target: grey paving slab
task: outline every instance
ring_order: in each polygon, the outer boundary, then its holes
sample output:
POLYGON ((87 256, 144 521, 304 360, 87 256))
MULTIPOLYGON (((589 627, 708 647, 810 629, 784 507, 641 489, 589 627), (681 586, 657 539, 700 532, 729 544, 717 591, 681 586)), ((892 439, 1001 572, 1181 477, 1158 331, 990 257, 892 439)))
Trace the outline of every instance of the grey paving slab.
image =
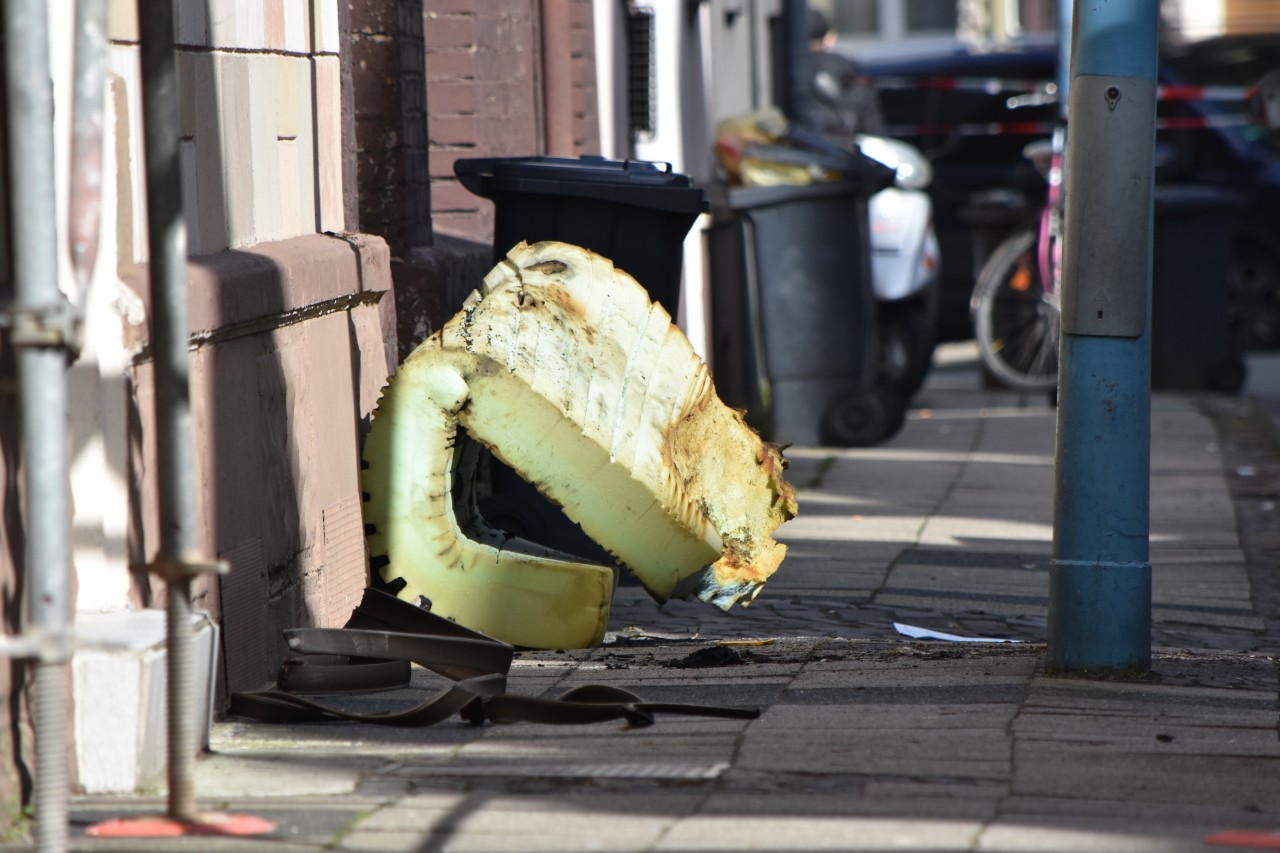
POLYGON ((757 790, 738 790, 718 791, 710 794, 699 810, 701 816, 746 814, 808 817, 955 818, 966 820, 990 820, 996 816, 1004 789, 1002 784, 968 780, 963 785, 943 782, 935 783, 911 780, 888 780, 877 777, 832 777, 805 779, 778 775, 773 780, 747 779, 757 790), (770 780, 776 790, 765 792, 760 791, 770 780), (785 790, 794 791, 796 795, 779 796, 785 790))
POLYGON ((1164 822, 1202 827, 1208 831, 1220 831, 1233 828, 1263 829, 1272 821, 1275 809, 1271 808, 1256 809, 1241 803, 1223 805, 1176 803, 1145 803, 1138 805, 1130 802, 1092 797, 1087 790, 1073 797, 1044 797, 1013 795, 1001 799, 1001 814, 1011 816, 1027 814, 1045 818, 1069 819, 1094 818, 1164 822))
POLYGON ((1158 545, 1166 541, 1176 541, 1186 545, 1193 541, 1199 546, 1213 549, 1228 547, 1236 541, 1232 523, 1225 521, 1207 528, 1195 523, 1195 518, 1190 519, 1174 519, 1166 525, 1159 521, 1153 523, 1151 536, 1158 545))
POLYGON ((362 853, 416 853, 424 850, 441 849, 430 832, 407 831, 403 830, 395 833, 377 833, 357 832, 343 839, 332 849, 362 853))
POLYGON ((1221 520, 1233 518, 1234 513, 1230 496, 1221 491, 1222 472, 1220 463, 1196 472, 1158 470, 1151 473, 1151 505, 1172 511, 1185 509, 1189 517, 1199 517, 1208 520, 1221 520), (1192 509, 1199 510, 1193 514, 1192 509))
POLYGON ((945 749, 929 749, 938 743, 921 745, 909 755, 899 756, 896 750, 908 750, 911 746, 909 739, 900 739, 881 733, 879 737, 843 738, 833 743, 821 743, 801 738, 776 739, 766 743, 745 743, 736 760, 736 767, 760 772, 799 773, 837 776, 859 774, 905 777, 936 777, 997 782, 1009 778, 1008 749, 1002 750, 985 743, 996 739, 985 734, 966 740, 972 744, 972 755, 958 753, 954 745, 945 749))
POLYGON ((398 810, 387 813, 383 824, 363 824, 341 841, 341 850, 553 850, 576 851, 607 850, 644 850, 653 844, 679 818, 658 813, 642 813, 594 808, 586 801, 574 799, 557 808, 545 807, 532 797, 528 808, 509 800, 499 807, 479 796, 471 795, 463 806, 453 812, 441 814, 398 810))
MULTIPOLYGON (((527 834, 519 839, 520 849, 536 853, 554 853, 561 850, 571 853, 589 853, 593 851, 606 851, 610 853, 638 853, 653 849, 650 841, 644 836, 637 838, 617 837, 607 833, 596 832, 585 838, 578 837, 562 833, 550 838, 527 834)), ((449 840, 442 845, 413 849, 424 849, 446 853, 511 853, 515 843, 511 835, 492 835, 476 831, 449 840)))
POLYGON ((1195 754, 1163 754, 1105 749, 1085 749, 1063 742, 1018 742, 1015 751, 1014 791, 1020 795, 1068 797, 1087 790, 1093 798, 1111 798, 1121 802, 1233 806, 1261 810, 1280 800, 1280 781, 1275 774, 1276 760, 1273 756, 1248 757, 1195 754))
POLYGON ((1035 464, 1023 464, 1019 460, 1027 457, 1012 457, 1010 461, 1003 461, 1002 457, 993 454, 986 457, 989 461, 981 461, 984 457, 976 455, 976 461, 966 466, 953 491, 947 497, 949 503, 963 503, 976 509, 997 510, 1009 501, 1004 500, 1014 495, 1024 495, 1040 507, 1049 507, 1052 492, 1053 470, 1051 461, 1035 457, 1035 464))
POLYGON ((900 543, 913 544, 919 541, 922 528, 927 522, 927 517, 917 514, 902 514, 898 511, 890 513, 860 513, 852 515, 802 515, 789 521, 779 530, 778 539, 790 546, 797 543, 821 543, 826 548, 853 548, 855 543, 900 543))
POLYGON ((1039 713, 1090 719, 1098 722, 1112 716, 1128 719, 1209 719, 1221 726, 1254 725, 1276 719, 1275 696, 1266 691, 1252 691, 1180 686, 1176 687, 1153 686, 1140 690, 1129 687, 1106 694, 1096 690, 1082 690, 1059 683, 1052 688, 1036 687, 1029 693, 1023 703, 1023 717, 1030 718, 1039 713))
POLYGON ((681 821, 666 834, 653 849, 667 853, 682 851, 800 851, 823 850, 862 851, 897 850, 924 851, 972 851, 983 824, 981 820, 910 818, 781 816, 771 815, 715 815, 681 821))
POLYGON ((590 775, 605 776, 637 775, 675 778, 702 775, 731 759, 737 746, 735 733, 726 732, 719 735, 688 738, 634 737, 635 732, 616 728, 594 734, 583 732, 576 738, 562 736, 557 742, 547 733, 532 732, 521 738, 494 738, 467 748, 446 765, 405 764, 397 772, 400 776, 429 775, 491 775, 502 770, 514 777, 572 778, 581 774, 574 768, 578 765, 590 766, 590 775))
POLYGON ((383 809, 360 822, 356 830, 344 843, 354 849, 381 843, 406 844, 416 838, 420 844, 431 844, 430 849, 466 849, 539 850, 554 849, 557 841, 564 850, 613 850, 644 849, 673 823, 698 808, 703 798, 697 792, 629 790, 622 792, 560 790, 525 794, 474 788, 465 794, 416 795, 383 809), (415 833, 405 833, 406 827, 415 827, 415 833))
POLYGON ((1235 690, 1246 688, 1274 694, 1280 675, 1280 671, 1275 665, 1277 658, 1269 653, 1222 654, 1209 650, 1193 650, 1157 647, 1153 649, 1153 672, 1164 684, 1225 688, 1235 690))
POLYGON ((1209 604, 1169 606, 1161 602, 1154 602, 1152 611, 1153 617, 1157 622, 1174 622, 1191 623, 1200 628, 1209 627, 1234 628, 1249 632, 1260 633, 1265 629, 1264 621, 1251 611, 1234 607, 1215 607, 1209 604))
POLYGON ((991 636, 1004 639, 1039 640, 1044 638, 1044 631, 1036 631, 1030 636, 1021 631, 1010 631, 1005 620, 998 629, 984 631, 966 627, 972 620, 968 617, 999 613, 1006 620, 1013 617, 1040 617, 1042 622, 1048 605, 1046 599, 1024 596, 994 594, 987 596, 951 595, 923 590, 918 591, 886 590, 875 597, 876 604, 896 609, 902 617, 899 621, 963 636, 991 636), (949 614, 949 618, 938 624, 919 625, 920 619, 912 620, 903 608, 923 610, 949 614))
POLYGON ((936 761, 942 755, 950 760, 1006 763, 1009 757, 1011 742, 1001 727, 966 728, 954 725, 945 728, 872 726, 851 714, 844 727, 837 729, 775 733, 766 740, 747 736, 737 760, 747 767, 758 767, 761 755, 777 756, 783 765, 767 764, 763 766, 781 769, 802 769, 811 772, 849 772, 850 768, 862 773, 878 773, 882 767, 895 768, 888 771, 897 775, 912 775, 916 767, 936 761), (852 764, 847 765, 841 756, 849 756, 852 764), (826 753, 827 760, 812 760, 826 753), (872 763, 860 763, 865 758, 872 763))
POLYGON ((1090 819, 1087 825, 1053 816, 1018 815, 1002 817, 984 829, 974 850, 983 853, 1112 853, 1119 851, 1138 853, 1203 853, 1207 849, 1203 842, 1204 832, 1200 827, 1175 824, 1133 816, 1110 820, 1090 819))
POLYGON ((917 541, 922 545, 936 547, 971 548, 992 551, 1022 554, 1048 554, 1052 536, 1051 520, 1031 521, 1011 520, 972 513, 966 514, 933 516, 926 522, 917 541))
POLYGON ((886 603, 886 597, 946 596, 954 601, 960 599, 993 603, 1018 608, 1018 613, 1029 607, 1044 608, 1047 603, 1048 570, 1031 561, 1019 558, 1019 564, 1031 567, 1014 569, 1004 568, 918 566, 903 561, 895 565, 885 582, 883 590, 876 597, 877 603, 886 603))
POLYGON ((1167 726, 1175 726, 1181 721, 1193 720, 1209 716, 1215 726, 1233 730, 1266 727, 1267 711, 1262 703, 1256 703, 1240 708, 1206 708, 1202 703, 1190 702, 1170 703, 1168 709, 1134 708, 1123 702, 1117 702, 1108 709, 1101 708, 1065 710, 1056 709, 1044 712, 1025 710, 1018 718, 1019 732, 1026 725, 1028 731, 1050 731, 1050 737, 1070 738, 1082 732, 1099 732, 1104 739, 1107 726, 1137 721, 1162 722, 1167 726))
POLYGON ((1052 492, 1050 484, 1046 483, 1042 489, 1028 490, 1010 490, 999 485, 969 482, 963 482, 951 491, 946 501, 939 506, 937 515, 966 519, 987 519, 1025 525, 1052 524, 1052 492))
POLYGON ((203 796, 215 798, 232 798, 249 794, 289 796, 308 795, 322 796, 354 792, 364 774, 376 771, 387 763, 384 758, 363 752, 341 756, 317 755, 293 748, 285 750, 275 749, 253 755, 211 754, 197 765, 196 778, 197 789, 203 796))
MULTIPOLYGON (((1001 693, 1010 685, 1016 685, 1025 690, 1027 679, 1038 664, 1038 659, 1031 654, 1020 657, 1009 656, 1005 658, 982 655, 965 656, 964 648, 939 649, 956 657, 942 660, 955 665, 943 667, 935 663, 923 668, 912 653, 921 649, 915 646, 894 661, 871 666, 863 662, 836 661, 809 664, 791 683, 790 688, 795 691, 813 687, 828 688, 920 688, 932 685, 945 690, 960 687, 975 687, 1001 693)), ((964 698, 971 698, 973 694, 957 692, 951 696, 955 701, 944 704, 965 710, 975 703, 958 701, 964 698)))
POLYGON ((1091 750, 1116 751, 1163 756, 1184 755, 1259 758, 1280 758, 1280 745, 1275 736, 1274 728, 1237 726, 1233 727, 1189 725, 1155 721, 1145 725, 1126 726, 1123 731, 1103 731, 1091 720, 1088 727, 1068 723, 1049 729, 1030 726, 1017 726, 1018 742, 1030 745, 1043 741, 1067 744, 1084 752, 1091 750))
POLYGON ((1243 555, 1223 556, 1219 553, 1203 556, 1185 555, 1177 562, 1157 552, 1152 555, 1153 571, 1153 593, 1158 601, 1186 601, 1194 603, 1209 603, 1224 602, 1252 606, 1251 591, 1243 555))
POLYGON ((875 511, 889 504, 883 497, 857 493, 842 493, 824 484, 824 488, 797 488, 795 496, 803 514, 835 515, 854 514, 866 511, 875 511))
POLYGON ((336 768, 349 761, 358 766, 369 760, 408 753, 424 758, 449 756, 460 745, 482 736, 482 732, 461 722, 451 722, 420 731, 337 722, 278 726, 237 722, 216 722, 212 729, 210 760, 219 756, 254 758, 302 756, 317 765, 322 761, 331 761, 336 768))

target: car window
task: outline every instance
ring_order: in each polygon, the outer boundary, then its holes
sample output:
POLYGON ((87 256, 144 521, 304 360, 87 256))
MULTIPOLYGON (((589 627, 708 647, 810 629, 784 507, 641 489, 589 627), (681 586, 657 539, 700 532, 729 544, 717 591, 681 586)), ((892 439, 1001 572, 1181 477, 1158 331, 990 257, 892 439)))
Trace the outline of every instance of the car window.
POLYGON ((1194 137, 1208 134, 1214 136, 1215 140, 1193 140, 1199 158, 1209 156, 1220 140, 1227 148, 1254 157, 1280 157, 1280 146, 1273 135, 1251 121, 1249 106, 1242 93, 1256 85, 1263 75, 1280 67, 1280 34, 1255 36, 1228 36, 1170 47, 1162 52, 1162 83, 1178 85, 1239 88, 1241 96, 1233 99, 1220 92, 1217 96, 1185 101, 1170 100, 1161 104, 1160 115, 1169 123, 1185 122, 1182 135, 1194 137), (1201 129, 1194 128, 1195 123, 1206 125, 1201 129))
MULTIPOLYGON (((864 70, 879 79, 882 108, 890 133, 918 146, 935 164, 935 175, 944 183, 951 177, 975 185, 1001 185, 1009 181, 1009 173, 1022 171, 1021 148, 1031 140, 1048 137, 1057 111, 1053 105, 1010 110, 1006 103, 1010 96, 1025 93, 1027 86, 1053 82, 1057 57, 1051 48, 1031 50, 982 53, 948 53, 897 62, 866 63, 864 70)), ((1040 183, 1028 167, 1028 180, 1034 185, 1040 183)))
POLYGON ((1252 86, 1267 72, 1280 67, 1280 34, 1268 41, 1226 42, 1215 40, 1194 43, 1167 50, 1162 59, 1179 78, 1189 84, 1252 86))

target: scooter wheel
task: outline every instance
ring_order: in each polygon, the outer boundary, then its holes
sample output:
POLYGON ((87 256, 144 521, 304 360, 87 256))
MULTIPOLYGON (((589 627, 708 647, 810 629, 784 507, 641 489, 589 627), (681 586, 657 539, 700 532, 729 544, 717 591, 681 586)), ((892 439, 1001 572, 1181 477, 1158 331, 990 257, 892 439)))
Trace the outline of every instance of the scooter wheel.
POLYGON ((935 347, 935 338, 927 306, 921 298, 903 302, 878 305, 878 387, 905 399, 913 397, 923 384, 930 368, 935 347))
POLYGON ((878 392, 848 394, 839 398, 829 405, 824 413, 820 427, 821 440, 826 444, 835 446, 862 447, 872 446, 885 440, 898 432, 905 421, 905 405, 894 396, 878 392))

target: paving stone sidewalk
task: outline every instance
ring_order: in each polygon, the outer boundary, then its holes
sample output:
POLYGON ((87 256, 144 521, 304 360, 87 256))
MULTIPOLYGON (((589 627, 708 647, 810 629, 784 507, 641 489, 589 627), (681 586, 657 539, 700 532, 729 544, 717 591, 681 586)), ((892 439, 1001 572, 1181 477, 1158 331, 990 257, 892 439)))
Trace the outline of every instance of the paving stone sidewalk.
MULTIPOLYGON (((1277 686, 1280 449, 1267 407, 1252 400, 1157 394, 1152 419, 1153 672, 1127 681, 1048 676, 1043 671, 1055 418, 1045 399, 983 389, 970 363, 936 369, 900 436, 866 451, 792 447, 788 452, 803 514, 782 530, 790 556, 751 608, 725 613, 684 601, 657 606, 637 586, 618 587, 607 644, 596 650, 520 653, 511 676, 511 692, 548 696, 587 682, 624 686, 653 701, 760 706, 763 715, 752 722, 663 715, 653 727, 523 725, 471 727, 456 721, 417 731, 337 723, 283 726, 231 721, 216 725, 212 754, 200 761, 196 790, 207 808, 253 813, 279 823, 266 838, 108 841, 83 838, 81 829, 105 817, 164 809, 164 798, 76 799, 74 850, 343 851, 796 851, 823 850, 995 851, 1206 851, 1243 848, 1205 842, 1280 841, 1280 752, 1277 686), (1016 643, 968 643, 910 639, 895 624, 1016 643)), ((419 691, 439 686, 419 671, 419 691)), ((409 691, 376 701, 406 701, 409 691)))

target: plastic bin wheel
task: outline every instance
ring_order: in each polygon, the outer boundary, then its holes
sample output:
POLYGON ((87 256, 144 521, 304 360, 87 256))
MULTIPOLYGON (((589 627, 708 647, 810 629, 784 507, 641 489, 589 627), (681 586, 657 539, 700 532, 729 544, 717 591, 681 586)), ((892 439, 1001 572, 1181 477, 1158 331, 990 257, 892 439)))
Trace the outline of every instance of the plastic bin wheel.
POLYGON ((822 418, 820 431, 823 443, 834 446, 863 447, 873 446, 896 434, 901 428, 905 420, 905 404, 895 396, 881 392, 856 392, 839 397, 827 406, 822 418))

